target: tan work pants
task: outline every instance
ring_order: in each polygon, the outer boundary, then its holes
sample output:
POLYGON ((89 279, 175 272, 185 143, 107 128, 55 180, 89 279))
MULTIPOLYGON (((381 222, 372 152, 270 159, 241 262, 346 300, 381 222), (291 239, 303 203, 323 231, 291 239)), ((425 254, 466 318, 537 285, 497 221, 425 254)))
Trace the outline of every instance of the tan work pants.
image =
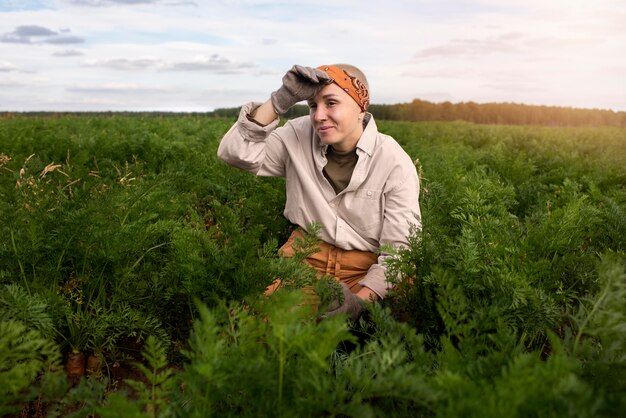
MULTIPOLYGON (((305 259, 305 262, 317 270, 320 277, 325 274, 334 277, 341 282, 346 284, 352 293, 356 293, 363 287, 358 283, 367 273, 371 265, 377 262, 377 255, 372 252, 353 250, 343 250, 335 246, 322 241, 319 245, 319 250, 305 259)), ((278 250, 279 254, 284 257, 291 257, 295 255, 295 251, 293 247, 294 242, 298 239, 303 240, 306 233, 300 227, 293 231, 291 235, 284 245, 278 250)), ((267 288, 265 294, 268 295, 274 292, 280 285, 279 279, 267 288)))

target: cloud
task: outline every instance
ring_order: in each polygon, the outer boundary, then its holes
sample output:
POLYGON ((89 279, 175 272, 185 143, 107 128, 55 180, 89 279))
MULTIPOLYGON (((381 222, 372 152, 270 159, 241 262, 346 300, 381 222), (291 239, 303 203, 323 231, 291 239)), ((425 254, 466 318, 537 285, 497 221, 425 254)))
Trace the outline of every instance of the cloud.
POLYGON ((242 63, 233 62, 216 54, 214 54, 209 57, 199 57, 191 61, 185 62, 177 62, 165 66, 163 70, 180 71, 208 71, 223 74, 230 74, 239 72, 244 69, 253 68, 254 64, 247 62, 240 62, 242 63))
POLYGON ((55 102, 56 109, 70 109, 78 107, 83 110, 97 111, 118 110, 145 111, 209 111, 219 107, 234 107, 239 105, 255 95, 264 94, 264 92, 246 89, 227 87, 214 89, 210 88, 181 89, 179 85, 174 85, 154 87, 140 84, 145 80, 141 80, 137 83, 119 83, 83 84, 65 87, 65 103, 55 102))
POLYGON ((13 65, 7 62, 1 62, 0 60, 0 73, 12 72, 17 71, 16 67, 13 65))
POLYGON ((516 41, 521 39, 524 35, 517 33, 508 33, 498 36, 485 39, 453 39, 446 45, 437 46, 423 49, 416 54, 417 58, 435 57, 442 56, 483 56, 487 54, 500 53, 508 53, 518 51, 519 47, 516 41))
POLYGON ((21 37, 27 37, 48 36, 53 36, 57 35, 57 33, 49 29, 40 26, 32 25, 26 25, 24 26, 18 26, 13 32, 14 35, 21 37))
POLYGON ((151 57, 131 59, 123 58, 116 58, 86 61, 86 65, 93 67, 101 67, 123 71, 151 70, 156 71, 192 71, 205 71, 220 74, 231 74, 240 72, 246 69, 254 68, 254 64, 250 62, 234 62, 217 54, 214 54, 209 57, 200 56, 190 61, 185 61, 169 62, 151 57))
POLYGON ((86 62, 86 65, 92 67, 99 67, 125 71, 146 70, 155 69, 163 65, 161 61, 153 58, 139 58, 135 59, 117 58, 109 58, 111 59, 90 60, 86 62))
POLYGON ((169 6, 197 6, 196 1, 186 0, 73 0, 71 3, 78 6, 97 7, 101 7, 121 5, 138 5, 157 4, 169 6))
POLYGON ((448 67, 450 68, 424 69, 412 69, 401 72, 399 75, 409 77, 414 77, 422 79, 427 78, 463 79, 469 76, 473 76, 477 73, 470 68, 448 67))
POLYGON ((119 4, 124 5, 150 4, 158 3, 161 1, 159 0, 75 0, 70 3, 82 6, 91 6, 95 7, 119 4))
POLYGON ((45 43, 54 44, 72 44, 83 43, 84 39, 81 38, 76 36, 57 36, 50 38, 43 42, 45 43))
POLYGON ((588 47, 598 43, 593 38, 571 37, 566 38, 542 36, 529 37, 517 32, 509 32, 494 37, 459 39, 452 39, 446 44, 422 49, 415 54, 414 58, 435 58, 440 57, 445 58, 449 57, 456 58, 480 58, 481 60, 490 55, 499 54, 526 54, 545 53, 558 51, 559 55, 565 54, 572 48, 588 47))
POLYGON ((498 82, 498 81, 487 83, 481 84, 480 87, 488 90, 489 91, 495 90, 498 91, 503 91, 509 94, 515 94, 522 91, 526 93, 539 93, 548 91, 548 89, 546 88, 539 87, 535 84, 529 81, 520 80, 516 80, 513 82, 498 82))
POLYGON ((71 93, 88 94, 107 94, 118 95, 121 93, 146 94, 161 94, 170 92, 169 90, 161 88, 145 87, 132 84, 107 84, 103 85, 87 85, 66 87, 66 90, 71 93))
POLYGON ((81 51, 73 50, 64 50, 62 51, 57 51, 53 53, 52 52, 52 56, 59 57, 67 57, 80 56, 84 55, 81 51))
POLYGON ((598 44, 598 40, 590 38, 567 38, 569 39, 559 38, 539 37, 537 38, 529 39, 524 42, 524 46, 534 49, 552 49, 557 50, 571 47, 575 48, 580 47, 592 47, 598 44))
MULTIPOLYGON (((12 32, 5 33, 0 37, 0 42, 8 43, 29 44, 70 44, 83 43, 85 40, 77 36, 69 35, 62 35, 55 31, 41 26, 33 25, 24 25, 16 27, 12 32)), ((65 33, 70 32, 69 29, 64 29, 60 32, 65 33)))

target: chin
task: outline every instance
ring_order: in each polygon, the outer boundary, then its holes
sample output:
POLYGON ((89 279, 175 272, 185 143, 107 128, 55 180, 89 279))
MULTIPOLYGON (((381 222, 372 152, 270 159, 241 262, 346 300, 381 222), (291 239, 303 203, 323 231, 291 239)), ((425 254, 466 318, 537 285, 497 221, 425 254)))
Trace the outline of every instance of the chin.
POLYGON ((337 142, 332 136, 319 136, 321 142, 326 145, 331 145, 337 142))

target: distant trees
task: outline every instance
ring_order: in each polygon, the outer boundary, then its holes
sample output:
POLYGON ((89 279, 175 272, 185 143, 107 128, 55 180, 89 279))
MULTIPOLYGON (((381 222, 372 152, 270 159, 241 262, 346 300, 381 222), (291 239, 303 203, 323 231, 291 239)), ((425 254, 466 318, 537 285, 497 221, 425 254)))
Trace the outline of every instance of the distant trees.
POLYGON ((561 126, 609 126, 626 127, 626 112, 618 112, 610 110, 592 109, 583 109, 566 107, 546 106, 538 106, 510 103, 488 103, 482 104, 470 102, 453 103, 449 102, 437 103, 416 99, 409 103, 387 105, 372 104, 369 109, 378 119, 418 121, 446 121, 463 120, 477 123, 498 124, 561 126))
MULTIPOLYGON (((436 103, 414 98, 413 102, 393 104, 370 104, 369 111, 379 120, 428 121, 453 121, 460 120, 483 124, 531 125, 556 126, 612 126, 622 128, 626 127, 626 112, 601 109, 589 109, 553 106, 540 106, 512 103, 485 103, 467 102, 453 103, 448 101, 440 103, 436 103)), ((169 117, 182 115, 178 112, 139 112, 0 112, 0 118, 7 118, 25 114, 37 116, 54 115, 65 115, 86 116, 123 115, 169 117)), ((240 108, 219 108, 207 113, 201 112, 190 112, 185 114, 190 116, 207 115, 213 117, 238 117, 240 108)), ((283 115, 283 119, 289 119, 309 114, 307 105, 301 104, 292 107, 283 115)))
MULTIPOLYGON (((605 126, 626 127, 626 112, 600 109, 587 109, 551 106, 539 106, 511 103, 484 103, 468 102, 452 103, 448 101, 440 103, 435 103, 415 98, 411 103, 387 104, 371 104, 369 110, 378 120, 431 121, 449 121, 462 120, 476 123, 489 124, 532 125, 557 126, 605 126)), ((295 105, 283 116, 288 119, 308 114, 308 107, 304 105, 295 105)), ((239 108, 222 108, 210 113, 215 116, 235 117, 239 112, 239 108)))

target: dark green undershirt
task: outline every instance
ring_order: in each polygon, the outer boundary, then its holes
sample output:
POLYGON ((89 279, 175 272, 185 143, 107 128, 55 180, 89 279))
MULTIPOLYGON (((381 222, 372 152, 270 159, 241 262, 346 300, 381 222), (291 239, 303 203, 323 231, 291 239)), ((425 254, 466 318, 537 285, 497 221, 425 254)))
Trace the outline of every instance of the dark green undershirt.
POLYGON ((333 188, 336 194, 338 194, 345 189, 348 185, 355 167, 358 160, 358 156, 355 149, 351 151, 343 153, 336 151, 332 146, 328 146, 326 157, 327 157, 327 163, 323 170, 324 175, 333 188))

